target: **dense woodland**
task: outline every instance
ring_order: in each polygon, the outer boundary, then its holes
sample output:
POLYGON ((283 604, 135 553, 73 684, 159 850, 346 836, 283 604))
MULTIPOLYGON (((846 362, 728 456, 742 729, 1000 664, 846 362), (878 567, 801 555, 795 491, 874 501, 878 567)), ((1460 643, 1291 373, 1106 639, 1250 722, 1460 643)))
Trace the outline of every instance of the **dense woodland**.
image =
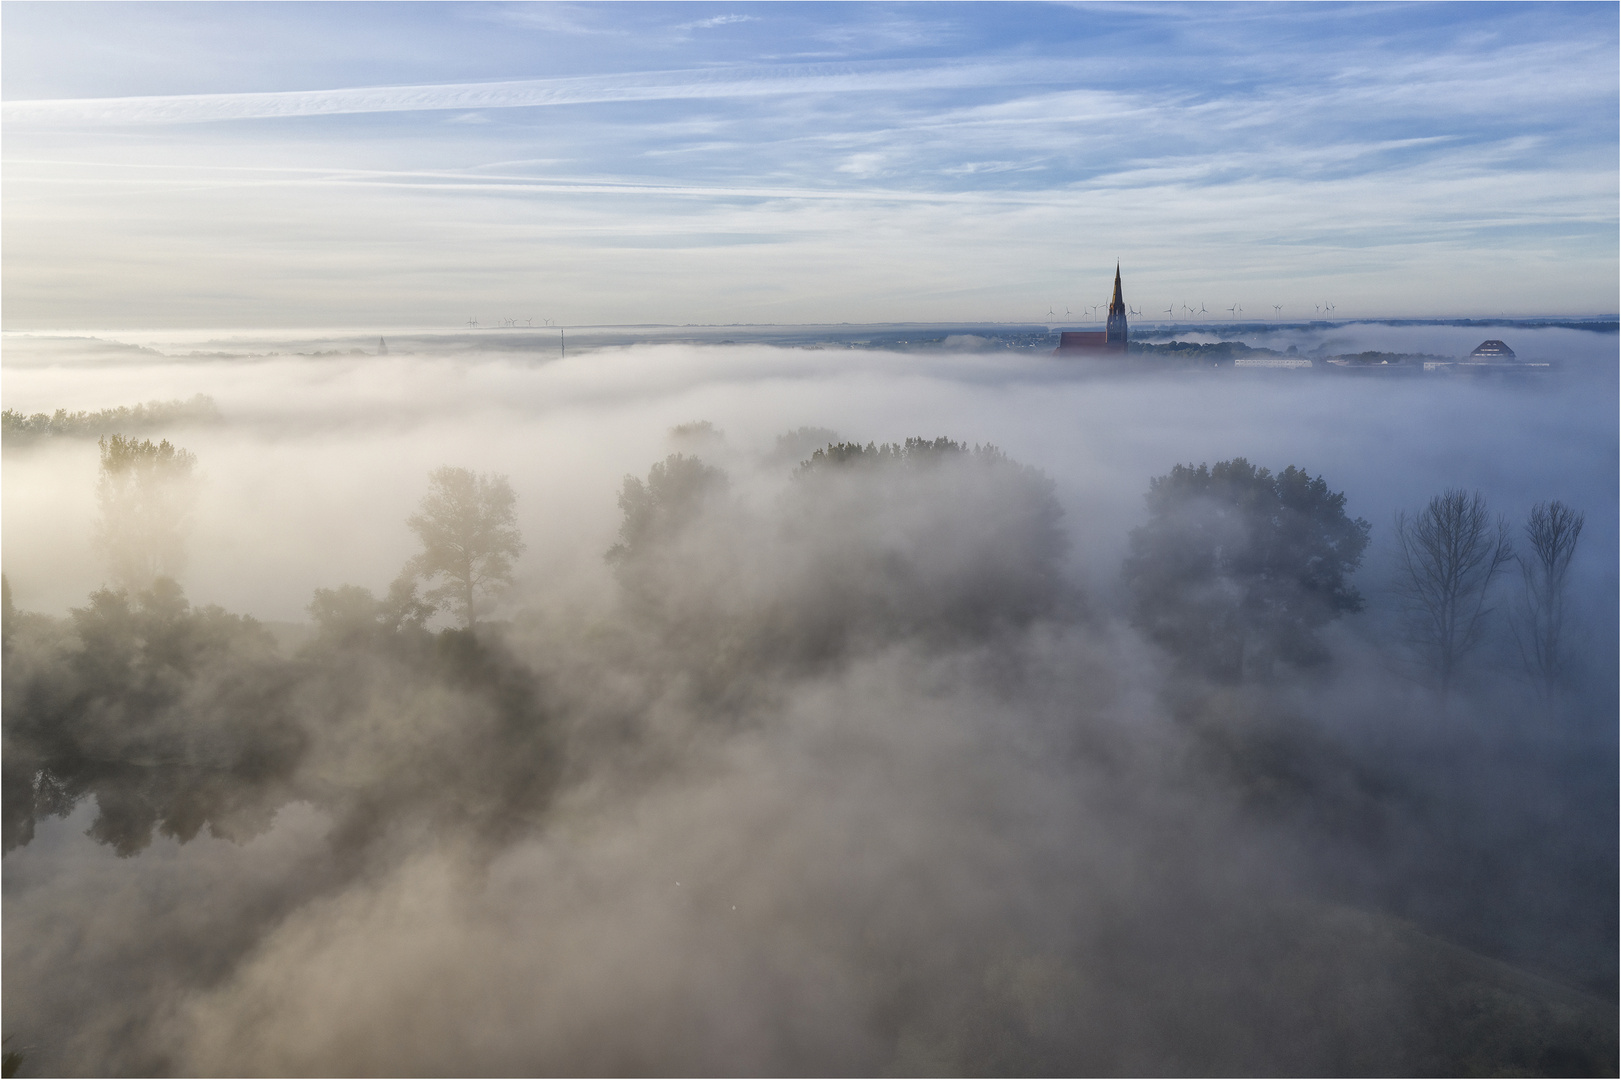
MULTIPOLYGON (((1613 659, 1584 655, 1567 611, 1583 515, 1556 501, 1501 516, 1478 493, 1449 489, 1382 527, 1361 518, 1313 463, 1174 463, 1151 482, 1120 573, 1122 607, 1087 595, 1065 576, 1065 516, 1047 476, 993 448, 942 438, 859 444, 829 438, 805 457, 805 431, 784 436, 774 494, 765 498, 699 457, 676 452, 622 484, 620 534, 605 554, 619 589, 612 605, 590 613, 537 610, 509 589, 523 548, 507 479, 448 466, 433 473, 410 528, 422 547, 382 594, 351 583, 316 590, 304 643, 289 648, 250 616, 189 603, 182 587, 191 454, 166 442, 102 439, 99 543, 109 581, 64 619, 18 610, 4 593, 4 848, 27 847, 44 820, 94 803, 90 836, 125 857, 205 833, 242 844, 267 833, 284 807, 307 803, 330 821, 319 895, 373 871, 402 836, 441 836, 488 857, 552 830, 569 801, 639 790, 695 767, 709 741, 781 736, 811 696, 899 664, 908 699, 891 710, 928 724, 928 702, 967 701, 986 715, 963 730, 1033 754, 1045 783, 1087 792, 1081 822, 1137 853, 1140 879, 1107 901, 1097 896, 1097 841, 1019 866, 986 914, 954 922, 922 897, 912 916, 958 943, 949 953, 900 932, 879 904, 854 931, 843 899, 827 918, 867 943, 840 961, 859 973, 858 1040, 788 1036, 752 1057, 725 1059, 699 1034, 684 1048, 520 1059, 532 1071, 749 1068, 1047 1073, 1252 1071, 1612 1074, 1616 1067, 1616 884, 1613 659), (1263 883, 1229 878, 1257 846, 1272 852, 1263 883), (1398 554, 1384 580, 1369 581, 1364 558, 1380 542, 1398 554), (1008 946, 1013 927, 1049 926, 1040 948, 1008 946)), ((188 1069, 140 1024, 96 1045, 112 1071, 188 1069)), ((163 981, 202 984, 255 941, 254 932, 216 943, 220 954, 163 960, 163 981)), ((8 977, 7 1033, 30 1042, 15 1006, 31 992, 8 977)), ((310 898, 298 891, 265 899, 265 928, 310 898)))

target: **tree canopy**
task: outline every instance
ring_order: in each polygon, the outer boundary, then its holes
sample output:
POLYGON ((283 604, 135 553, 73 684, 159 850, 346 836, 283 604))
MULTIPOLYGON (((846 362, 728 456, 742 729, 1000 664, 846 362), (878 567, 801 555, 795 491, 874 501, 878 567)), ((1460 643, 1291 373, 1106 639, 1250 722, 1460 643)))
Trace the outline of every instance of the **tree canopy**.
POLYGON ((191 482, 196 456, 164 440, 158 443, 112 434, 99 439, 100 465, 97 494, 101 515, 94 540, 107 560, 112 583, 123 589, 145 589, 161 576, 175 577, 184 562, 184 528, 192 497, 191 482))
POLYGON ((1291 465, 1278 475, 1238 458, 1211 466, 1176 465, 1169 474, 1151 479, 1147 500, 1150 521, 1132 532, 1124 573, 1133 599, 1135 623, 1152 639, 1188 663, 1216 677, 1231 678, 1269 669, 1275 660, 1306 666, 1327 659, 1315 631, 1342 614, 1361 610, 1364 600, 1347 579, 1359 567, 1371 527, 1367 521, 1346 516, 1344 494, 1331 491, 1325 481, 1291 465))
POLYGON ((724 490, 727 485, 726 473, 695 457, 678 452, 653 465, 645 482, 633 476, 625 476, 618 502, 623 514, 619 541, 606 553, 610 562, 622 563, 640 556, 681 530, 698 516, 707 498, 724 490))
POLYGON ((525 549, 515 519, 515 495, 506 476, 479 474, 463 468, 445 466, 430 473, 430 488, 418 511, 406 522, 422 541, 423 551, 409 562, 405 571, 410 577, 440 582, 426 590, 425 599, 434 605, 447 605, 463 618, 469 631, 475 628, 479 606, 500 588, 511 584, 512 561, 525 549))

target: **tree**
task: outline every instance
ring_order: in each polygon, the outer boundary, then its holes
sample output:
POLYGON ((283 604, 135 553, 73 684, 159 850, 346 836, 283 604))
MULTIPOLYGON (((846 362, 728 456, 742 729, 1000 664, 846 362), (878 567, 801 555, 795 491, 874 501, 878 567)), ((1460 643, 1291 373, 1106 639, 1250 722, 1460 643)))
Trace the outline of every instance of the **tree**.
POLYGON ((1395 523, 1398 552, 1398 585, 1408 612, 1411 641, 1437 677, 1444 703, 1462 662, 1482 641, 1492 608, 1486 607, 1493 579, 1514 556, 1507 519, 1492 517, 1482 493, 1452 488, 1431 499, 1425 509, 1414 516, 1399 511, 1395 523))
POLYGON ((1276 475, 1239 458, 1210 467, 1177 465, 1166 475, 1152 479, 1147 497, 1150 521, 1133 531, 1124 571, 1133 602, 1135 624, 1184 662, 1220 679, 1240 679, 1249 671, 1267 672, 1277 659, 1304 667, 1328 659, 1315 631, 1340 615, 1362 610, 1362 596, 1346 579, 1359 567, 1371 527, 1365 520, 1346 517, 1344 494, 1331 492, 1325 481, 1293 466, 1276 475))
POLYGON ((430 473, 430 489, 419 510, 406 522, 422 541, 423 550, 407 564, 406 575, 415 579, 439 580, 439 584, 428 589, 424 598, 432 604, 447 604, 465 620, 468 631, 475 629, 478 607, 500 588, 511 585, 511 562, 525 549, 513 513, 516 497, 506 476, 478 474, 466 469, 445 466, 430 473))
POLYGON ((1585 516, 1557 500, 1538 504, 1531 509, 1524 528, 1531 553, 1518 556, 1524 590, 1513 630, 1528 674, 1545 695, 1553 695, 1564 670, 1563 642, 1564 604, 1570 565, 1584 524, 1585 516))
POLYGON ((175 577, 184 562, 184 528, 193 496, 192 483, 195 455, 164 440, 157 444, 114 434, 99 439, 100 465, 97 493, 101 514, 94 541, 107 559, 111 581, 121 589, 136 590, 148 588, 158 577, 175 577))
POLYGON ((415 578, 406 572, 393 582, 386 597, 378 600, 369 589, 353 585, 343 585, 335 589, 317 588, 306 610, 311 613, 324 645, 363 644, 392 636, 406 629, 420 629, 436 608, 418 597, 415 578))
POLYGON ((1001 628, 1025 625, 1077 600, 1061 569, 1067 542, 1053 482, 1039 470, 1014 461, 992 444, 974 445, 944 437, 913 437, 894 443, 829 442, 801 465, 783 503, 785 531, 795 551, 790 564, 806 567, 796 610, 819 613, 830 642, 921 634, 938 640, 988 635, 1001 628))
POLYGON ((653 465, 645 482, 633 476, 625 476, 618 503, 623 513, 619 541, 606 554, 610 562, 621 564, 647 554, 661 543, 677 534, 697 517, 707 499, 727 488, 726 473, 695 457, 677 453, 653 465))

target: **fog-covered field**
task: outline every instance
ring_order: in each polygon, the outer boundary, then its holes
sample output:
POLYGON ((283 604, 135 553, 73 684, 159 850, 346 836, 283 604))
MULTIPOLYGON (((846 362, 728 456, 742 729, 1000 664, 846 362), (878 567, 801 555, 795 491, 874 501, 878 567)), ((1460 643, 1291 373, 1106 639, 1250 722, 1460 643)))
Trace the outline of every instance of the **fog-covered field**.
POLYGON ((173 592, 110 594, 94 435, 7 441, 3 481, 7 626, 4 1030, 26 1073, 130 1073, 1599 1073, 1616 1069, 1617 341, 1613 332, 1357 326, 1269 333, 1257 346, 1463 354, 1488 335, 1561 369, 1542 380, 1336 378, 1308 371, 1105 374, 1034 351, 894 351, 653 342, 574 349, 486 347, 473 335, 357 335, 7 336, 3 404, 25 415, 210 397, 218 413, 132 432, 194 453, 173 592), (1155 637, 1125 566, 1152 477, 1233 459, 1322 478, 1369 535, 1349 582, 1362 599, 1309 635, 1322 653, 1213 673, 1155 637), (1556 499, 1586 516, 1570 572, 1560 677, 1537 684, 1516 642, 1523 578, 1508 564, 1489 586, 1481 632, 1444 695, 1412 626, 1393 527, 1448 488, 1480 493, 1525 555, 1523 524, 1532 506, 1556 499), (422 543, 407 522, 442 465, 509 478, 524 549, 471 634, 447 605, 417 621, 382 603, 422 543), (896 444, 918 437, 932 446, 843 466, 829 444, 896 444), (369 589, 362 607, 310 609, 317 591, 369 589))

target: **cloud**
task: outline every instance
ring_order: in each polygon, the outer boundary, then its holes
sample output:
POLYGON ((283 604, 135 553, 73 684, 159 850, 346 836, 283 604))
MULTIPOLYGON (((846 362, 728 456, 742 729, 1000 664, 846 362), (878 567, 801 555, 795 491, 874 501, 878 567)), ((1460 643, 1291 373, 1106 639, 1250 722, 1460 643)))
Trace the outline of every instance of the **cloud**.
POLYGON ((719 99, 836 93, 874 93, 1016 84, 1058 78, 1061 66, 1051 62, 1025 62, 1014 65, 977 62, 909 67, 876 61, 835 64, 724 68, 497 82, 294 91, 61 100, 7 101, 0 109, 6 123, 23 125, 170 124, 348 114, 496 108, 527 108, 606 102, 719 99))
POLYGON ((727 14, 690 22, 678 24, 672 28, 679 31, 683 30, 706 29, 748 22, 759 21, 756 16, 737 14, 727 14))

